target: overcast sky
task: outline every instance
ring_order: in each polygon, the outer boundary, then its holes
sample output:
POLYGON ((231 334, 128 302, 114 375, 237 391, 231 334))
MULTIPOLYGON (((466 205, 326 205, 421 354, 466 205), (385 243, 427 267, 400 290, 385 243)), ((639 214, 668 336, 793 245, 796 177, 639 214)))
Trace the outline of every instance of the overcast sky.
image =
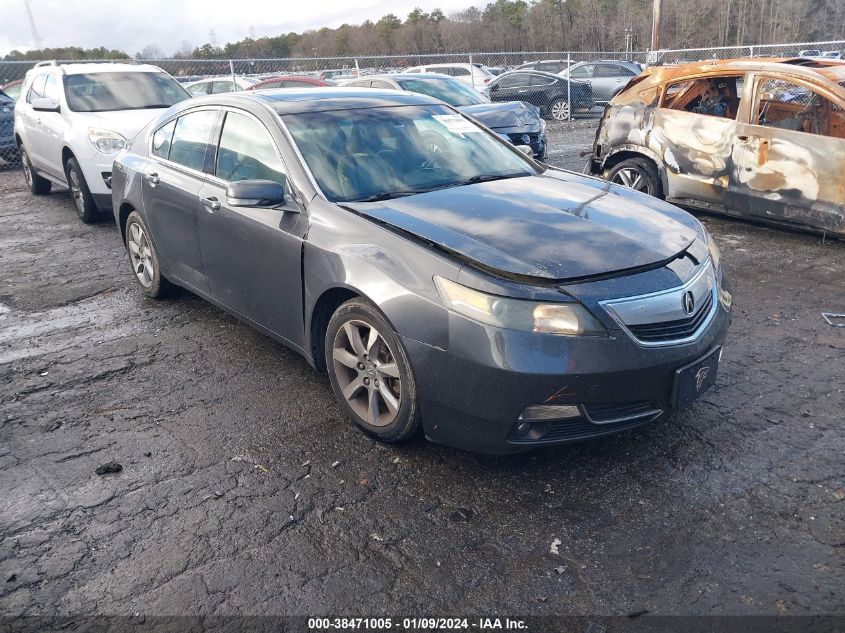
MULTIPOLYGON (((257 37, 326 26, 336 27, 344 23, 357 24, 367 19, 376 20, 386 13, 394 13, 402 19, 417 5, 427 12, 438 7, 446 14, 484 3, 474 0, 280 0, 273 2, 258 0, 123 0, 31 0, 32 13, 45 47, 77 45, 86 48, 102 46, 124 50, 131 55, 149 45, 157 45, 167 56, 180 48, 183 41, 199 46, 209 41, 209 33, 213 28, 219 45, 248 37, 252 26, 257 37)), ((14 49, 23 50, 36 48, 26 13, 25 0, 0 0, 0 56, 14 49)))

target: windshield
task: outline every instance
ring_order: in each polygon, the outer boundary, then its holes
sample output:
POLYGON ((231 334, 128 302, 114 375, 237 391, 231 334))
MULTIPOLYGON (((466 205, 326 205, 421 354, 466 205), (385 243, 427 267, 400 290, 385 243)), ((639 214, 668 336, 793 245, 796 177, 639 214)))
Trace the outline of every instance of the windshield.
POLYGON ((307 164, 323 192, 330 200, 338 202, 381 200, 487 180, 538 174, 533 164, 519 152, 500 142, 475 123, 445 106, 400 106, 328 111, 287 115, 283 118, 307 164))
POLYGON ((487 99, 475 90, 459 80, 442 78, 422 79, 409 79, 395 78, 396 82, 405 90, 433 97, 455 107, 490 103, 487 99))
POLYGON ((64 76, 66 97, 70 110, 80 112, 96 112, 141 109, 166 108, 190 97, 184 88, 167 74, 160 72, 107 72, 103 73, 75 74, 64 76))

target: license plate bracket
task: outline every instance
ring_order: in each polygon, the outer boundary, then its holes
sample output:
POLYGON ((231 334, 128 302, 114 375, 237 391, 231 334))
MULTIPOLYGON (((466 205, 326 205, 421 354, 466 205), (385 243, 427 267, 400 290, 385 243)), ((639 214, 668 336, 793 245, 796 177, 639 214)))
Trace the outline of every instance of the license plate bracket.
POLYGON ((715 383, 721 354, 722 347, 716 347, 703 357, 687 365, 676 370, 673 394, 673 405, 675 409, 680 409, 688 405, 699 397, 715 383))

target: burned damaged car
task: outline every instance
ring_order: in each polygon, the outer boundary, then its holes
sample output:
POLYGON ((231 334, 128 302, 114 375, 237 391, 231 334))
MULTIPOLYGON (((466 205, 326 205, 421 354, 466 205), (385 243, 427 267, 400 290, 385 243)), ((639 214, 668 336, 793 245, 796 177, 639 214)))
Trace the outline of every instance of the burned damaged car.
MULTIPOLYGON (((715 244, 695 217, 662 201, 591 177, 546 167, 444 103, 416 93, 367 89, 315 88, 210 95, 181 103, 155 118, 115 162, 112 179, 115 215, 137 285, 150 297, 160 297, 174 284, 187 288, 302 354, 315 369, 326 371, 340 407, 362 430, 383 441, 401 441, 421 431, 433 441, 479 451, 503 453, 615 433, 643 425, 693 401, 714 383, 730 318, 731 296, 715 244)), ((292 397, 281 384, 278 397, 292 397)))
POLYGON ((589 172, 680 205, 845 237, 845 62, 823 59, 754 59, 708 62, 653 68, 636 78, 607 106, 596 135, 593 154, 587 168, 589 172))
POLYGON ((430 73, 398 73, 390 75, 380 75, 364 77, 345 82, 341 85, 352 87, 404 90, 426 95, 441 100, 475 119, 515 145, 529 146, 532 154, 537 160, 545 160, 547 152, 546 124, 540 115, 540 110, 537 106, 518 100, 494 103, 486 96, 457 79, 445 75, 430 73))

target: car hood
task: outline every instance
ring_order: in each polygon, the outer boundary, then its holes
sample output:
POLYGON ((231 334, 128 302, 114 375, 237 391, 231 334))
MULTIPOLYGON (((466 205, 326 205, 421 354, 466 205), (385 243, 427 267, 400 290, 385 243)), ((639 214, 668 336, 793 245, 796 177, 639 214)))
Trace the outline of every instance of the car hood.
POLYGON ((154 118, 168 108, 158 108, 156 109, 147 109, 101 112, 76 112, 75 115, 80 121, 84 121, 88 126, 111 130, 119 133, 130 140, 154 118))
POLYGON ((523 102, 511 102, 489 103, 475 105, 461 106, 457 108, 461 112, 476 119, 484 125, 494 130, 510 129, 529 133, 539 131, 541 121, 538 108, 523 102))
POLYGON ((667 261, 687 249, 699 235, 700 226, 696 220, 681 210, 656 199, 608 183, 572 173, 548 170, 542 175, 508 179, 446 189, 375 203, 343 203, 347 208, 420 237, 472 261, 482 268, 507 277, 534 277, 546 280, 567 281, 645 267, 667 261))

